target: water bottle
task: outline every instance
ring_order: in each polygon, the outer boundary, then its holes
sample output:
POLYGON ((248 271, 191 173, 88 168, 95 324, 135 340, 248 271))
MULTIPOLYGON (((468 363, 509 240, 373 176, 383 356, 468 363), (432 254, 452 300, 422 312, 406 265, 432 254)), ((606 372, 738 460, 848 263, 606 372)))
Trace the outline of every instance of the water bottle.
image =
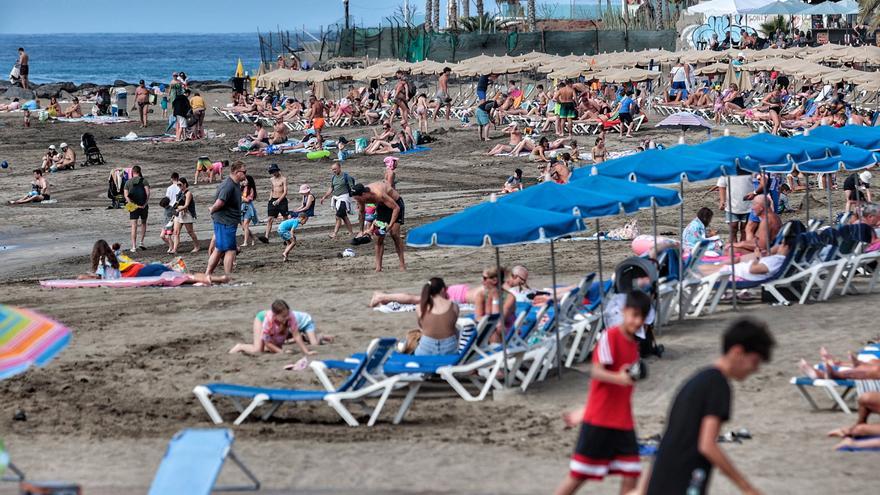
POLYGON ((702 488, 706 478, 706 471, 700 468, 696 468, 692 473, 692 477, 685 495, 701 495, 703 492, 702 488))

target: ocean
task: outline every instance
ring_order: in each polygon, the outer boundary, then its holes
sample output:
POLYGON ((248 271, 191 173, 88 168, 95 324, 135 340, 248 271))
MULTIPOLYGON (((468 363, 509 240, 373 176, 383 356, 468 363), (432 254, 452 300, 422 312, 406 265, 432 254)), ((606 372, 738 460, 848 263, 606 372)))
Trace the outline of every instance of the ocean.
POLYGON ((242 60, 246 70, 254 72, 260 61, 259 39, 256 33, 200 34, 82 34, 22 35, 0 34, 0 73, 4 80, 17 60, 17 47, 24 47, 30 57, 30 80, 36 83, 70 81, 78 84, 85 83, 110 84, 119 79, 134 83, 139 80, 165 82, 174 71, 184 71, 191 80, 226 80, 234 74, 238 58, 242 60))

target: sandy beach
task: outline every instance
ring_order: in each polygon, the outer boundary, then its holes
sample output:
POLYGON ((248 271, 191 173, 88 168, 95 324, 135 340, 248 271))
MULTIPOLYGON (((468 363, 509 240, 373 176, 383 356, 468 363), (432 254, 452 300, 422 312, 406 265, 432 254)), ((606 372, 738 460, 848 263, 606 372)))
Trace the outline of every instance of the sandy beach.
MULTIPOLYGON (((186 143, 117 142, 109 138, 141 131, 136 123, 98 126, 75 123, 38 123, 23 129, 21 114, 0 114, 0 158, 11 165, 0 173, 0 195, 4 201, 24 194, 47 146, 65 141, 78 150, 81 133, 93 132, 108 164, 49 175, 55 205, 0 206, 0 303, 30 307, 67 324, 74 331, 71 345, 49 366, 0 382, 0 433, 15 463, 34 479, 63 479, 81 483, 86 494, 145 493, 172 435, 183 428, 213 426, 191 392, 197 384, 219 381, 271 387, 320 388, 311 371, 283 371, 302 356, 297 353, 253 357, 226 354, 232 344, 250 338, 252 316, 279 297, 314 316, 319 331, 336 336, 336 343, 319 347, 317 358, 341 358, 363 350, 372 337, 402 337, 417 324, 414 313, 382 314, 367 307, 373 290, 415 291, 432 276, 443 276, 447 283, 477 283, 481 268, 495 264, 493 250, 439 249, 407 250, 408 271, 399 273, 389 239, 384 273, 373 273, 373 245, 355 247, 356 258, 337 257, 349 244, 346 237, 328 239, 334 216, 326 205, 302 232, 289 262, 283 264, 277 235, 270 244, 244 248, 238 260, 234 286, 132 289, 40 289, 39 279, 70 278, 88 271, 88 256, 95 239, 128 244, 128 220, 125 210, 107 210, 107 178, 111 168, 140 165, 159 198, 173 170, 191 179, 198 156, 244 161, 257 183, 259 216, 265 217, 269 163, 277 163, 289 178, 291 191, 308 182, 319 197, 328 187, 330 161, 309 161, 301 154, 250 158, 228 150, 252 128, 209 116, 205 126, 226 137, 186 143), (12 420, 17 411, 24 411, 27 421, 12 420)), ((250 420, 235 429, 235 449, 263 483, 266 493, 353 494, 549 494, 565 474, 578 432, 564 428, 560 413, 583 404, 589 380, 584 370, 565 370, 561 380, 553 378, 500 400, 466 403, 441 387, 420 396, 403 425, 390 424, 400 399, 393 399, 375 427, 348 428, 327 405, 284 406, 271 421, 250 420)), ((779 343, 773 362, 735 389, 733 419, 724 430, 747 428, 755 438, 723 447, 757 486, 768 494, 863 492, 877 477, 877 453, 837 453, 824 433, 856 419, 840 412, 813 412, 789 382, 801 357, 815 362, 820 345, 841 356, 880 336, 875 321, 880 315, 876 295, 854 295, 820 304, 789 307, 748 304, 738 312, 767 320, 779 343)), ((406 229, 431 221, 487 198, 517 166, 534 185, 535 166, 523 158, 485 156, 489 144, 477 142, 477 131, 453 120, 430 126, 436 141, 429 151, 401 157, 399 189, 407 204, 406 229)), ((719 354, 721 332, 738 315, 727 310, 714 315, 675 323, 659 332, 667 354, 649 361, 650 377, 636 387, 634 407, 640 437, 662 433, 664 418, 679 383, 719 354)), ((595 242, 564 241, 556 246, 560 282, 572 283, 597 267, 595 242)), ((533 288, 550 286, 549 244, 503 248, 502 263, 528 266, 533 288)), ((162 216, 156 200, 152 200, 146 250, 132 256, 140 261, 171 261, 159 239, 162 216)), ((343 162, 343 169, 362 183, 382 179, 382 158, 360 156, 343 162)), ((702 206, 717 207, 710 183, 685 184, 685 222, 702 206)), ((215 185, 193 187, 200 215, 195 227, 201 239, 210 240, 209 206, 215 185)), ((631 253, 628 241, 604 243, 605 274, 631 253)), ((658 232, 678 232, 679 209, 658 210, 658 232)), ((655 129, 652 121, 640 135, 671 146, 679 134, 655 129)), ((368 128, 330 129, 327 135, 352 139, 372 132, 368 128)), ((634 149, 639 141, 609 135, 608 150, 634 149)), ((715 473, 712 494, 739 493, 722 475, 715 473)), ((617 493, 617 481, 588 486, 583 493, 617 493)), ((204 270, 207 255, 183 255, 189 270, 204 270)), ((638 214, 641 233, 651 233, 650 211, 638 214)), ((209 93, 207 105, 226 105, 228 93, 209 93)), ((159 134, 166 124, 154 112, 148 134, 159 134)), ((814 193, 813 212, 827 212, 823 194, 814 193)), ((622 218, 603 220, 603 230, 624 224, 622 218)), ((590 149, 595 137, 578 137, 581 148, 590 149)), ((0 494, 16 493, 14 485, 0 483, 0 494)), ((706 133, 691 132, 688 142, 706 140, 706 133)), ((221 480, 240 478, 230 465, 221 480)), ((835 193, 836 211, 841 209, 842 193, 835 193)), ((492 144, 506 142, 496 130, 492 144)), ((803 194, 794 194, 792 204, 799 205, 803 194)), ((745 127, 730 127, 733 133, 746 133, 745 127)), ((184 234, 182 252, 191 246, 184 234)), ((782 216, 803 219, 803 213, 782 216)))

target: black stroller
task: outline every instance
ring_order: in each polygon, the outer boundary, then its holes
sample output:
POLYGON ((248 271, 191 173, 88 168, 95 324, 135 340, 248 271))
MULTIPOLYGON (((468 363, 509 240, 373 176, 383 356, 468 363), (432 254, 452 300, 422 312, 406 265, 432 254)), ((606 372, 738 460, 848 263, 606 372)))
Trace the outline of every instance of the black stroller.
POLYGON ((90 133, 84 133, 81 138, 81 146, 85 155, 85 159, 82 166, 97 165, 103 165, 105 162, 96 142, 95 137, 90 133))
MULTIPOLYGON (((615 269, 615 277, 614 282, 615 292, 619 294, 626 294, 634 290, 644 290, 654 297, 656 293, 659 275, 657 267, 653 261, 645 258, 637 257, 630 257, 621 262, 615 269), (647 278, 648 286, 643 285, 647 278)), ((653 331, 654 324, 645 324, 645 338, 639 338, 640 357, 644 358, 652 355, 661 357, 665 349, 663 345, 657 344, 653 331)))

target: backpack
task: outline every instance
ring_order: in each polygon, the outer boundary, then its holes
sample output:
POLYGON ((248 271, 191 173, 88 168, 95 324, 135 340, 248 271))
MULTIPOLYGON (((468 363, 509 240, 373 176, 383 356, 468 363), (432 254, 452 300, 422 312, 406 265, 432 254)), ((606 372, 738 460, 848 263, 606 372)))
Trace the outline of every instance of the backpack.
MULTIPOLYGON (((345 172, 343 172, 342 177, 348 193, 350 196, 352 186, 355 182, 355 179, 350 176, 345 172)), ((334 177, 335 176, 331 175, 331 184, 334 177)))
POLYGON ((144 185, 144 181, 142 177, 137 177, 141 180, 135 182, 134 179, 129 179, 132 183, 131 187, 130 187, 128 196, 131 202, 138 204, 143 204, 146 200, 146 190, 144 185))
POLYGON ((414 83, 411 79, 407 79, 406 84, 407 95, 409 100, 415 98, 416 94, 416 87, 414 83))

